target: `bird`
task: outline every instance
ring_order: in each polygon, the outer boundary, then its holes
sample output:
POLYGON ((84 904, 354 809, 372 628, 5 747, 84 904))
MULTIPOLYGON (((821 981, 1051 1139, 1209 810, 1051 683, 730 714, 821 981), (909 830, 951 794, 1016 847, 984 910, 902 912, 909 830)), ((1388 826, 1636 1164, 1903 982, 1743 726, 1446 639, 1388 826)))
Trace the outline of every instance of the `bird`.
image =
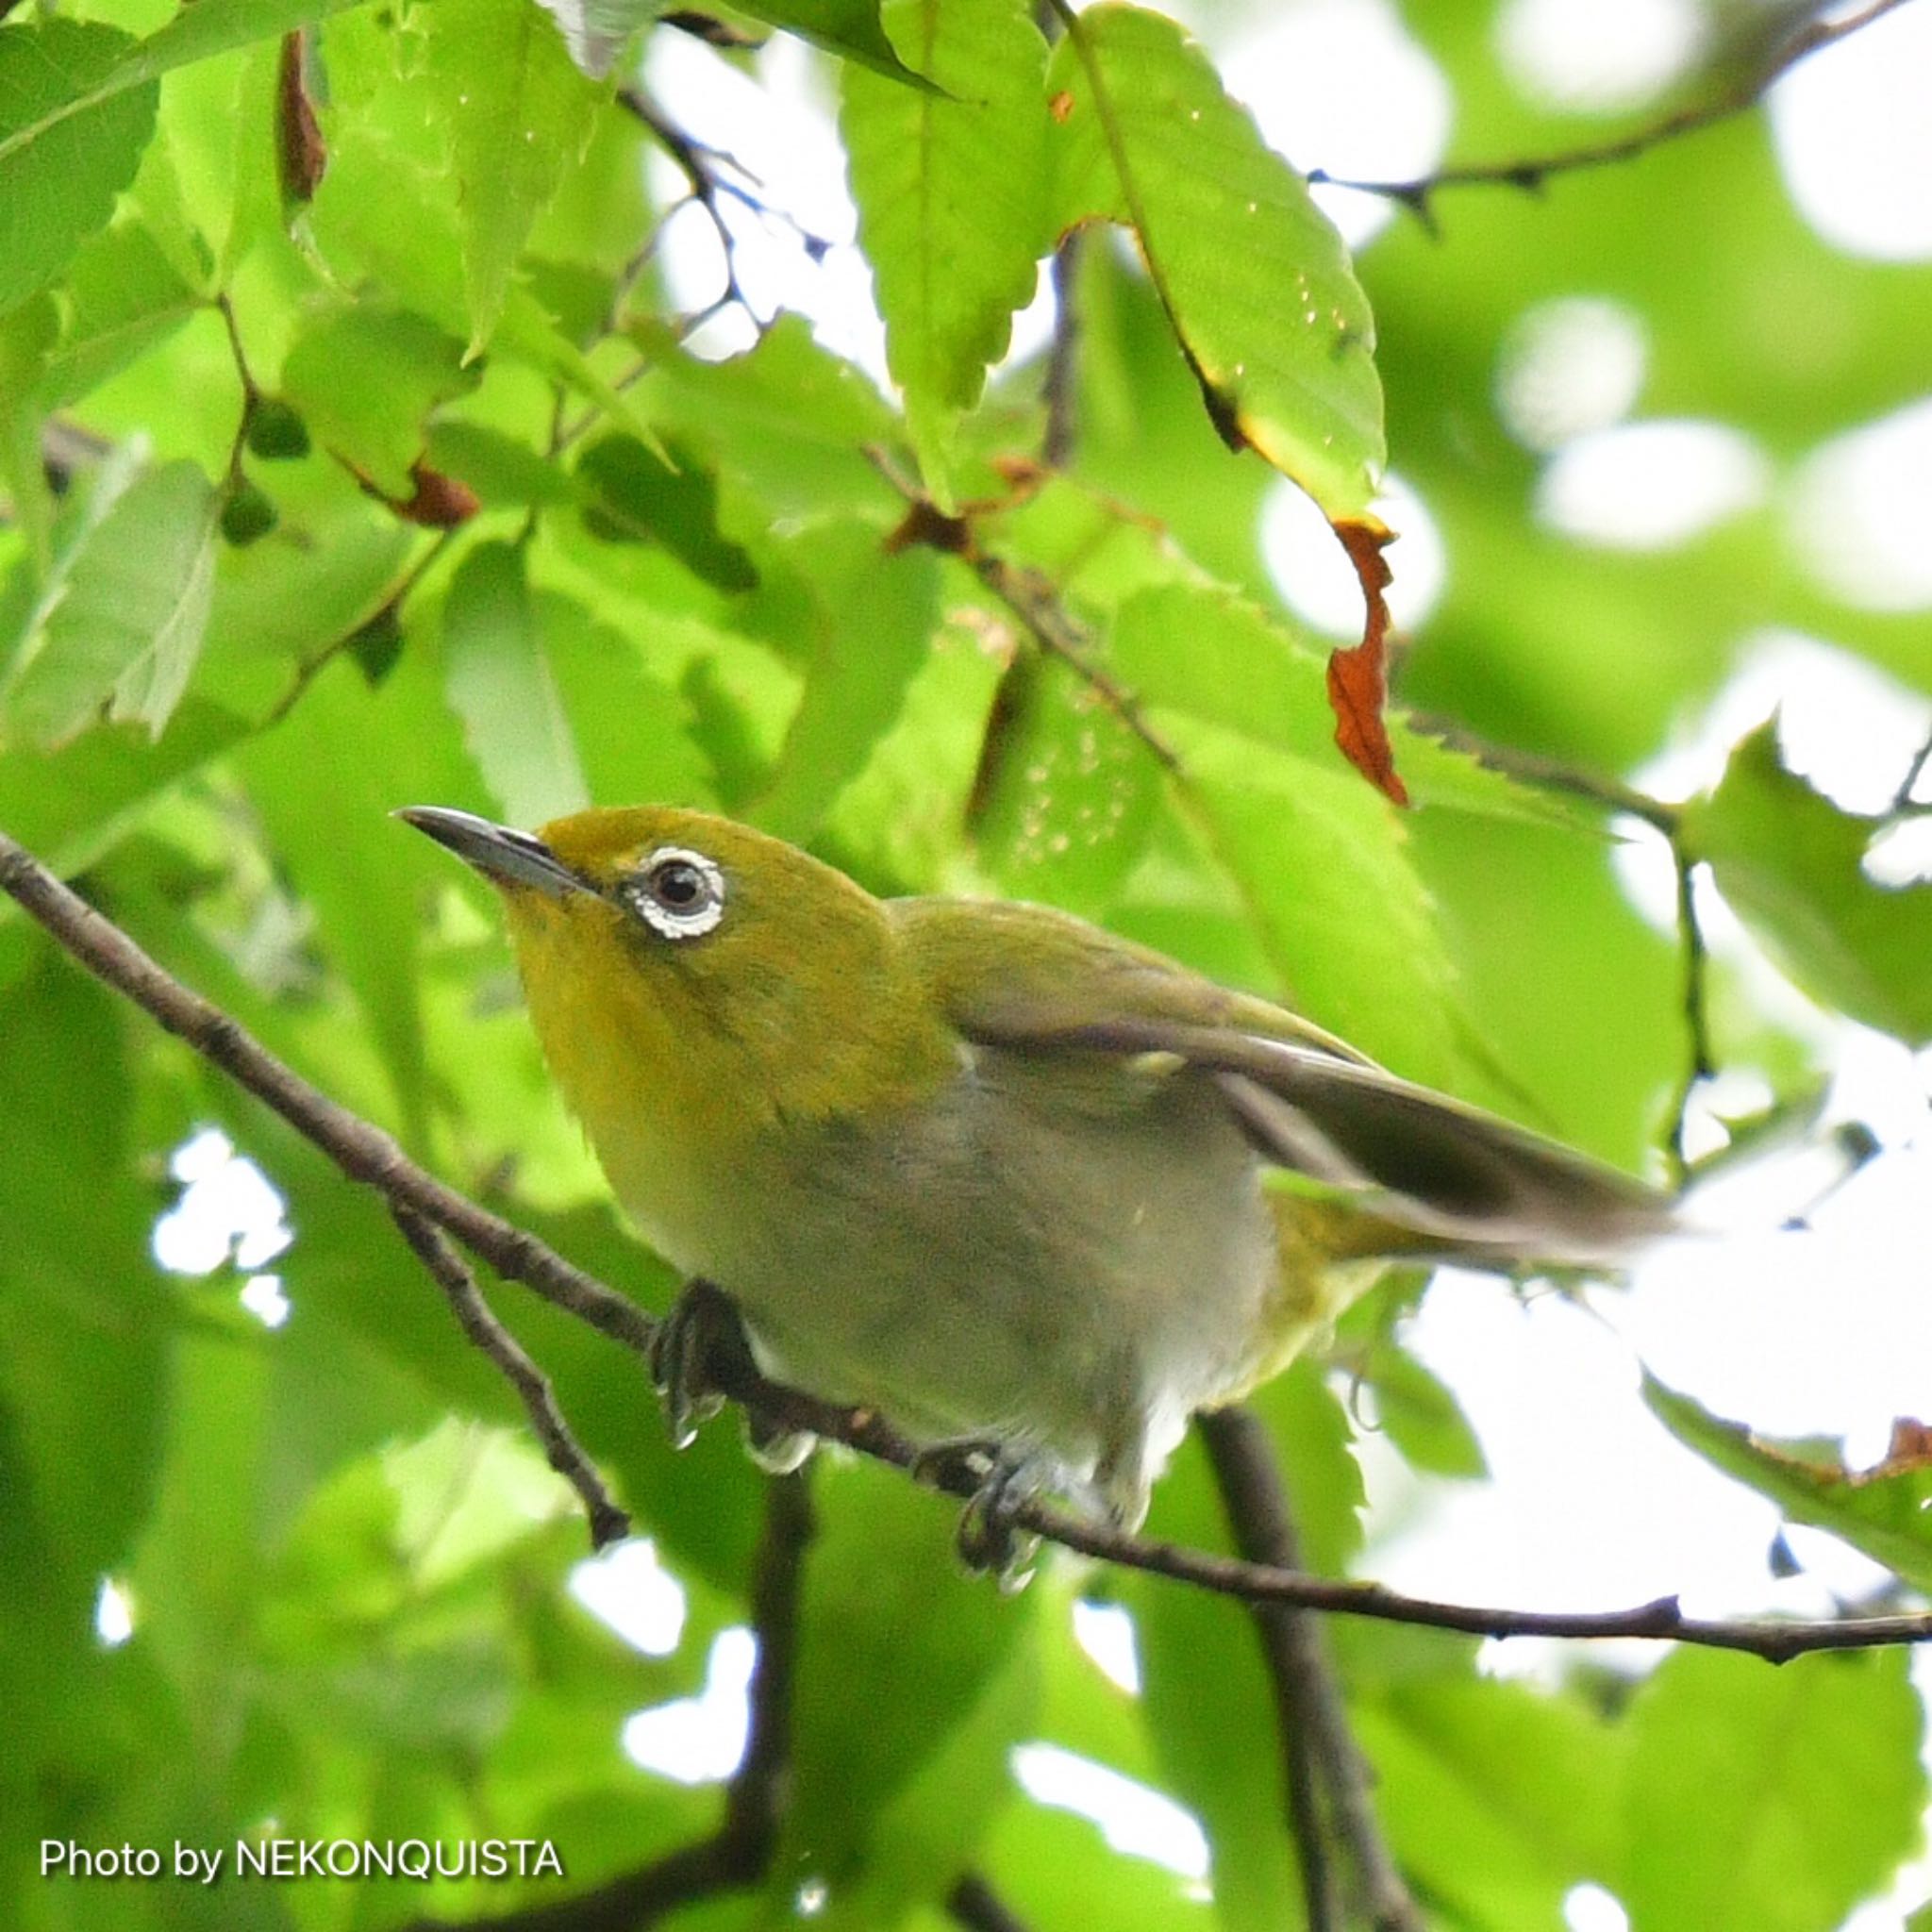
MULTIPOLYGON (((875 1411, 932 1457, 966 1458, 981 1478, 985 1519, 1043 1492, 1125 1530, 1141 1524, 1155 1481, 1196 1412, 1230 1404, 1281 1370, 1395 1261, 1605 1268, 1677 1225, 1674 1203, 1643 1182, 1474 1106, 1406 1080, 1308 1020, 1058 909, 1028 903, 939 896, 880 897, 803 850, 731 819, 680 807, 586 808, 526 833, 448 807, 409 807, 396 815, 465 861, 499 891, 532 1024, 555 1081, 639 1233, 692 1285, 665 1328, 659 1373, 682 1440, 705 1391, 687 1386, 719 1321, 736 1322, 760 1373, 826 1402, 875 1411)), ((768 1468, 796 1467, 812 1440, 768 1432, 752 1442, 768 1468)))

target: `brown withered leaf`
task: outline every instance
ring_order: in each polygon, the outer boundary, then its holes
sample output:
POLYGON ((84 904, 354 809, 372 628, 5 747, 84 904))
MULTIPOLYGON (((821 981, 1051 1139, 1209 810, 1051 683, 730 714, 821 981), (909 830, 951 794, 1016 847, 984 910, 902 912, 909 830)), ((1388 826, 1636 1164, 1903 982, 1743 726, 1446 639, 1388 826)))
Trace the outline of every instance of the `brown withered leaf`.
POLYGON ((1886 1455, 1879 1463, 1851 1478, 1854 1482, 1864 1482, 1908 1474, 1932 1467, 1932 1426, 1912 1417, 1894 1417, 1886 1455))
POLYGON ((400 520, 428 528, 448 529, 459 526, 477 513, 481 504, 474 491, 459 480, 431 468, 420 458, 410 467, 411 491, 408 497, 391 496, 378 487, 367 475, 339 456, 365 493, 384 505, 400 520))
POLYGON ((327 151, 306 84, 307 33, 299 28, 284 35, 280 44, 277 75, 275 122, 278 175, 285 209, 309 203, 318 189, 326 167, 327 151))
POLYGON ((1393 539, 1390 530, 1373 516, 1339 520, 1331 525, 1356 569, 1365 601, 1365 628, 1361 643, 1331 653, 1327 668, 1327 691, 1337 721, 1336 742, 1349 761, 1395 804, 1407 806, 1409 797, 1397 772, 1383 713, 1387 696, 1387 639, 1390 620, 1385 595, 1391 575, 1382 550, 1393 539))

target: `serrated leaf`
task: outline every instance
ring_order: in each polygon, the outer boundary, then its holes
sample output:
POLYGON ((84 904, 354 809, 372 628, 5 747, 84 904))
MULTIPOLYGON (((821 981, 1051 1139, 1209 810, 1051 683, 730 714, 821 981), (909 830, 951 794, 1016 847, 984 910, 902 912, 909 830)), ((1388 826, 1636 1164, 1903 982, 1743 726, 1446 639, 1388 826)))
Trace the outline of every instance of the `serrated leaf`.
POLYGON ((113 85, 138 43, 118 28, 99 23, 54 18, 0 25, 0 314, 57 275, 84 238, 105 225, 118 193, 132 182, 154 125, 158 92, 153 83, 113 85))
POLYGON ((139 720, 158 738, 184 691, 205 636, 213 586, 215 494, 196 464, 177 461, 144 473, 127 486, 75 551, 41 625, 38 644, 8 688, 5 712, 13 728, 42 749, 59 745, 100 718, 139 720))
POLYGON ((440 403, 475 386, 476 376, 462 367, 461 344, 428 320, 406 310, 369 304, 330 308, 309 321, 293 341, 283 365, 282 390, 287 400, 305 419, 315 441, 355 469, 389 498, 408 499, 415 486, 410 471, 424 454, 428 413, 440 403))
POLYGON ((1745 1424, 1714 1416, 1691 1399, 1646 1374, 1643 1389, 1645 1402, 1676 1437, 1708 1461, 1775 1503, 1789 1520, 1829 1531, 1921 1591, 1932 1591, 1932 1465, 1922 1463, 1860 1474, 1848 1473, 1841 1459, 1819 1456, 1817 1444, 1785 1442, 1755 1435, 1745 1424))
POLYGON ((452 580, 443 609, 444 678, 451 707, 463 721, 467 744, 506 816, 514 824, 531 826, 581 808, 590 802, 576 746, 541 644, 520 545, 494 541, 471 551, 452 580))
POLYGON ((1925 1779, 1917 1757, 1924 1718, 1902 1649, 1801 1657, 1774 1670, 1755 1657, 1685 1647, 1674 1653, 1637 1691, 1627 1715, 1631 1750, 1626 1787, 1627 1852, 1612 1886, 1644 1932, 1831 1932, 1854 1906, 1875 1892, 1920 1842, 1925 1779))
POLYGON ((854 65, 844 72, 841 121, 864 248, 886 327, 888 367, 905 393, 908 426, 928 480, 944 491, 951 425, 980 395, 987 369, 1008 351, 1012 313, 1032 298, 1038 258, 1045 250, 1048 119, 1041 92, 1046 47, 1023 0, 887 0, 880 20, 911 64, 947 90, 945 95, 917 92, 854 65))
POLYGON ((1774 720, 1738 743, 1716 791, 1686 808, 1686 831, 1694 851, 1707 860, 1723 895, 1794 983, 1823 1003, 1918 1047, 1932 1038, 1932 883, 1885 888, 1865 875, 1860 865, 1880 824, 1842 810, 1782 766, 1774 720))
POLYGON ((888 552, 882 531, 860 519, 823 524, 799 534, 785 549, 815 592, 805 650, 806 685, 766 787, 747 808, 745 814, 763 828, 793 841, 806 840, 900 712, 908 687, 928 651, 939 618, 937 558, 920 551, 888 552))
POLYGON ((587 146, 605 91, 575 65, 554 23, 532 0, 440 0, 425 12, 425 83, 448 131, 458 188, 457 215, 470 322, 469 356, 475 356, 496 329, 512 272, 533 224, 587 146))
POLYGON ((1046 81, 1057 130, 1057 223, 1063 229, 1092 219, 1126 222, 1137 231, 1151 277, 1224 439, 1253 447, 1307 491, 1333 520, 1363 513, 1374 492, 1384 457, 1381 390, 1373 360, 1374 321, 1338 233, 1311 200, 1305 181, 1262 142, 1248 112, 1228 98, 1211 62, 1174 21, 1135 8, 1106 3, 1071 19, 1046 81))

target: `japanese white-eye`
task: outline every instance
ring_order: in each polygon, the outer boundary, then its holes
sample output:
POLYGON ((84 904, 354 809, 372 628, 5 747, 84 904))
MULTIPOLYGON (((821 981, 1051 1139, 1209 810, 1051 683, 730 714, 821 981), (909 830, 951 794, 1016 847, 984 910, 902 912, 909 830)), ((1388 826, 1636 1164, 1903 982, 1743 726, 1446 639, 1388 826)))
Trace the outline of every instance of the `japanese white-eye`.
POLYGON ((401 814, 500 888, 532 1019, 550 1067, 626 1211, 668 1262, 730 1296, 764 1373, 833 1402, 872 1407, 919 1441, 991 1443, 1024 1479, 1133 1525, 1191 1412, 1231 1401, 1284 1365, 1396 1257, 1446 1257, 1494 1265, 1605 1263, 1672 1224, 1672 1205, 1649 1187, 1499 1118, 1397 1077, 1312 1024, 1061 912, 1032 905, 928 897, 881 900, 806 853, 737 823, 688 809, 642 807, 582 811, 529 834, 441 808, 401 814))

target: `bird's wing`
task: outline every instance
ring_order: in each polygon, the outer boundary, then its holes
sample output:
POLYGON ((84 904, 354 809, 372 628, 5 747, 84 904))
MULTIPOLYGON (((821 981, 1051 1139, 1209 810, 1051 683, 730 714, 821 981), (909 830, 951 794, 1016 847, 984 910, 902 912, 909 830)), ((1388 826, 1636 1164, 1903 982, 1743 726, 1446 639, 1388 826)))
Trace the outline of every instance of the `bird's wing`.
POLYGON ((1426 1238, 1443 1253, 1576 1265, 1609 1261, 1676 1224, 1672 1202, 1640 1181, 1491 1113, 1397 1077, 1320 1029, 1268 1003, 1229 991, 1157 955, 1041 908, 928 900, 896 902, 893 913, 951 1023, 969 1040, 1018 1049, 1084 1049, 1124 1056, 1169 1055, 1212 1074, 1247 1137, 1268 1161, 1338 1188, 1365 1193, 1375 1214, 1426 1238), (1011 929, 994 937, 985 924, 995 916, 1011 929))

